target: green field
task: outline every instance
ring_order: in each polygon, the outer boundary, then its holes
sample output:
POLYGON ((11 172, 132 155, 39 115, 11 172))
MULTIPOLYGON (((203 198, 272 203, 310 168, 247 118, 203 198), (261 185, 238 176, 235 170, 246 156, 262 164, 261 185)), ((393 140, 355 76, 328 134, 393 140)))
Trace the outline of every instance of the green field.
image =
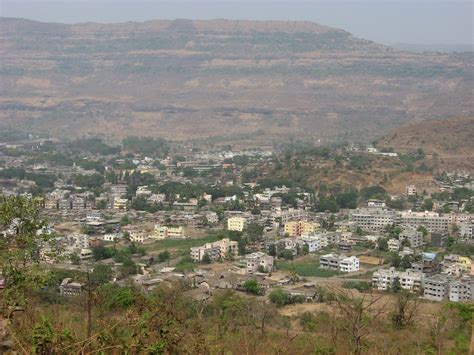
POLYGON ((319 261, 314 258, 310 259, 307 259, 303 261, 277 261, 276 264, 277 269, 284 270, 288 271, 293 269, 299 276, 306 277, 330 277, 341 274, 338 271, 323 269, 319 267, 319 261))
POLYGON ((206 243, 214 242, 221 239, 226 237, 221 233, 210 233, 210 234, 201 238, 174 239, 168 239, 160 240, 151 244, 145 246, 148 252, 165 251, 165 250, 172 251, 178 251, 176 252, 184 251, 188 252, 189 248, 202 245, 206 243))

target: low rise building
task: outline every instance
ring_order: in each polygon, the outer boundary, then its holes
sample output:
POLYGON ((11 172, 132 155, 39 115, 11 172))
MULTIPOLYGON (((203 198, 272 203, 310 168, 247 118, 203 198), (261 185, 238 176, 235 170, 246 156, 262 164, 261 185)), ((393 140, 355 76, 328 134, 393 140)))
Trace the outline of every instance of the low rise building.
POLYGON ((65 278, 61 283, 59 287, 60 293, 61 295, 68 296, 75 296, 79 295, 82 291, 83 287, 83 285, 77 282, 73 282, 71 278, 65 278))
POLYGON ((273 266, 274 258, 262 252, 256 252, 251 254, 245 255, 245 260, 247 272, 252 273, 261 270, 265 272, 269 272, 273 270, 273 266))
POLYGON ((174 227, 162 226, 158 224, 154 226, 154 235, 156 239, 178 238, 183 238, 184 236, 184 231, 183 227, 174 227))
POLYGON ((398 252, 400 249, 401 245, 400 240, 399 240, 395 238, 390 238, 392 239, 389 239, 387 243, 388 243, 388 250, 391 252, 398 252))
POLYGON ((352 272, 359 271, 360 262, 358 258, 354 256, 348 257, 342 255, 338 255, 334 253, 329 253, 331 254, 322 255, 319 260, 321 268, 340 271, 343 272, 352 272))
POLYGON ((190 255, 192 260, 196 262, 202 261, 205 255, 208 255, 211 261, 216 261, 224 258, 229 255, 234 256, 238 256, 238 242, 232 241, 228 238, 225 238, 221 240, 213 243, 207 243, 202 246, 190 248, 190 255))
POLYGON ((417 272, 410 270, 402 271, 398 271, 393 267, 387 269, 379 269, 373 273, 372 282, 373 286, 380 290, 386 290, 390 289, 393 285, 395 278, 399 280, 401 288, 413 291, 417 291, 421 290, 423 283, 424 276, 423 273, 417 272))

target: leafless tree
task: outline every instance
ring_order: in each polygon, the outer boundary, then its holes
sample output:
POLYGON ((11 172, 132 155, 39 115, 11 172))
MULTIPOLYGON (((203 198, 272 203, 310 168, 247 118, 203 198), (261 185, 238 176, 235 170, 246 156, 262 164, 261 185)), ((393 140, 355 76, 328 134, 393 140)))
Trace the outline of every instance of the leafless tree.
POLYGON ((347 334, 352 349, 354 354, 359 355, 362 353, 364 341, 373 330, 374 321, 381 317, 386 311, 388 300, 384 301, 383 295, 369 293, 365 293, 361 295, 357 295, 351 290, 347 290, 336 287, 331 287, 332 299, 336 308, 340 321, 339 323, 342 331, 347 334))

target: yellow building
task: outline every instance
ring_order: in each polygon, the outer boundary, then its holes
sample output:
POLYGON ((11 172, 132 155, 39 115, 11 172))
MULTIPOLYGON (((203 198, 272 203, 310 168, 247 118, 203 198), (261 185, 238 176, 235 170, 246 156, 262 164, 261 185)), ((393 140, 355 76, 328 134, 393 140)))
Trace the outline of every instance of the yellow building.
POLYGON ((308 235, 313 233, 319 229, 320 227, 319 223, 316 223, 304 221, 291 221, 284 224, 284 230, 285 234, 287 234, 291 237, 295 237, 303 235, 308 235))
POLYGON ((241 232, 244 230, 246 223, 246 222, 245 218, 239 217, 232 217, 227 219, 227 229, 231 231, 237 231, 241 232))

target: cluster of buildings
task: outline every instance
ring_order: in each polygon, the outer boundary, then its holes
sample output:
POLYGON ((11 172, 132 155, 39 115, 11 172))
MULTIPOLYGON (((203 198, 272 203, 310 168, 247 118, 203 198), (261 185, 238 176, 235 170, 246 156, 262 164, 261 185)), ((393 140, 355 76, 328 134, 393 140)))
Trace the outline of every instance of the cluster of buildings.
POLYGON ((425 299, 436 301, 469 302, 474 300, 474 280, 471 276, 472 272, 471 267, 471 259, 467 257, 463 257, 456 255, 449 255, 445 256, 442 262, 436 261, 431 254, 425 254, 423 259, 419 262, 413 263, 410 269, 403 271, 399 271, 392 267, 388 269, 381 269, 373 272, 372 283, 375 289, 382 290, 389 290, 393 288, 397 279, 400 288, 421 293, 425 299))

